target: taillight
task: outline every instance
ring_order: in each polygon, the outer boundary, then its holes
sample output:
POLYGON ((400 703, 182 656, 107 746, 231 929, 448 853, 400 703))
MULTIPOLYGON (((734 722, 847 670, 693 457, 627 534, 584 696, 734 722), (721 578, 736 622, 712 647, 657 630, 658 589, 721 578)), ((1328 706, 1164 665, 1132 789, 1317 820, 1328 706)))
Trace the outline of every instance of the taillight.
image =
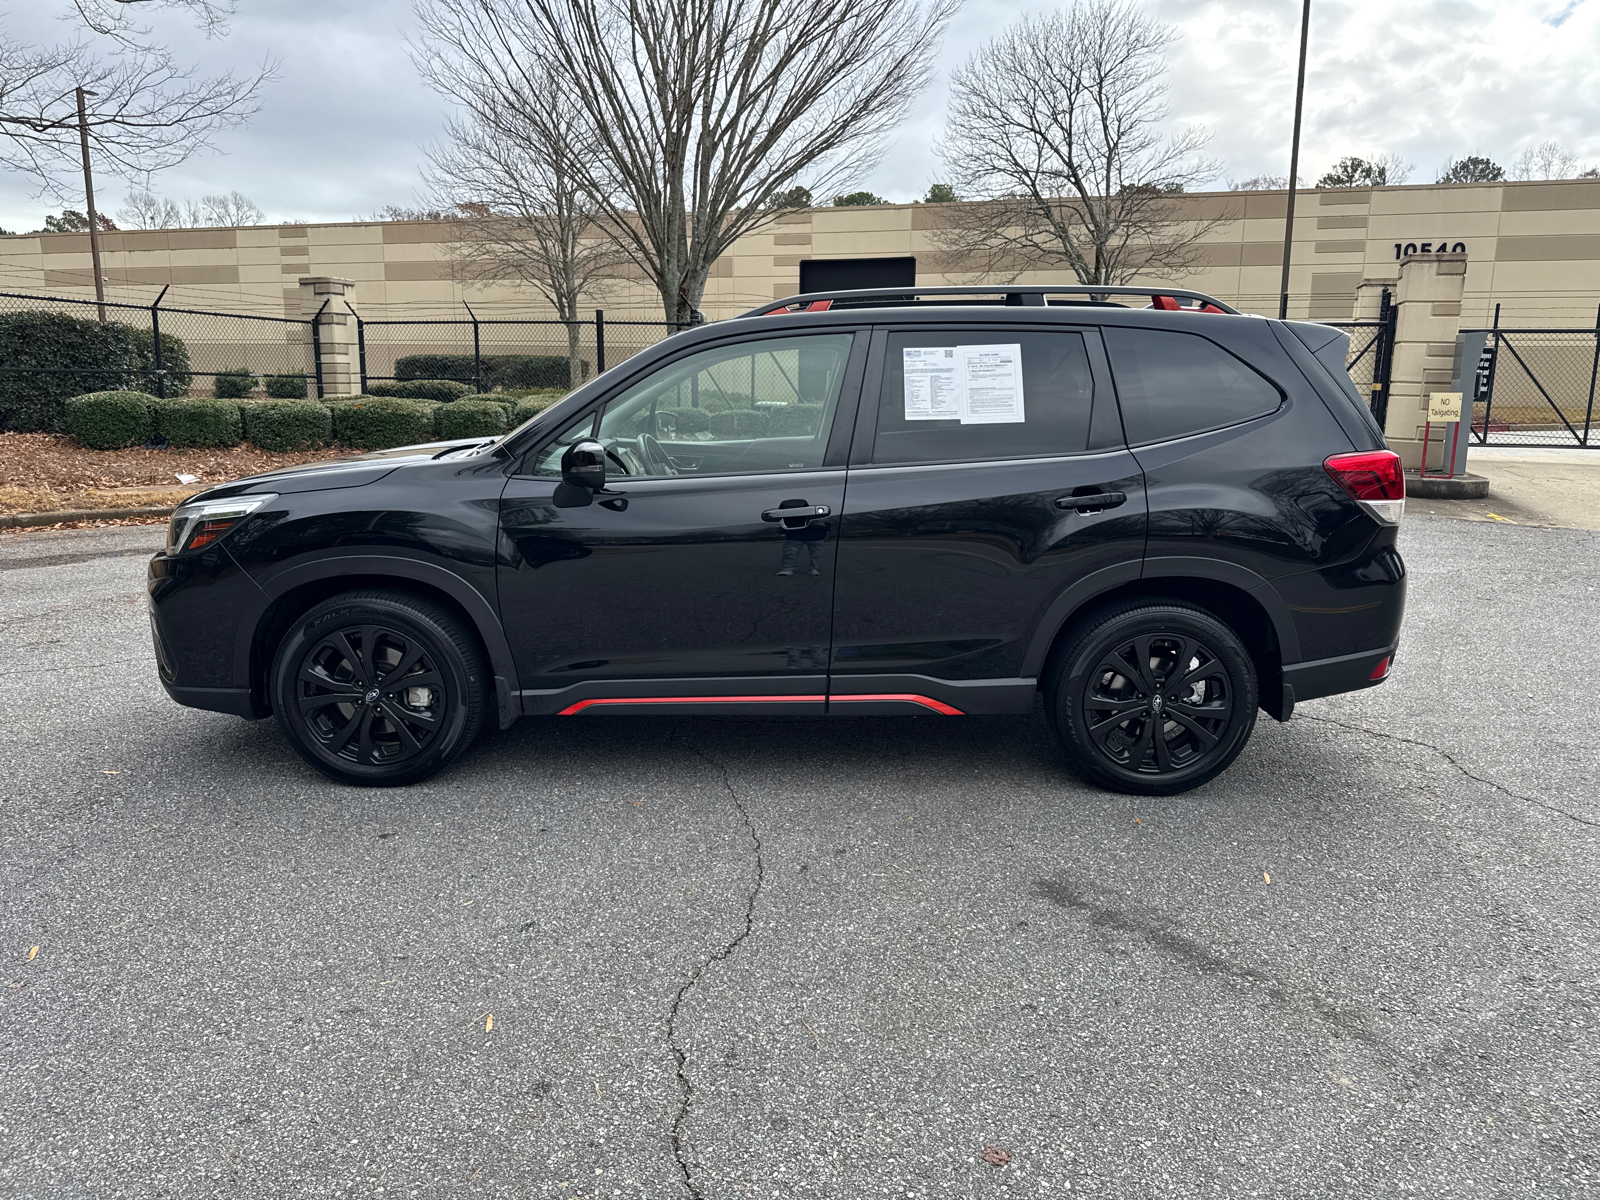
POLYGON ((1399 456, 1389 449, 1332 455, 1324 461, 1325 470, 1343 490, 1384 524, 1397 525, 1403 513, 1405 490, 1403 470, 1399 456))

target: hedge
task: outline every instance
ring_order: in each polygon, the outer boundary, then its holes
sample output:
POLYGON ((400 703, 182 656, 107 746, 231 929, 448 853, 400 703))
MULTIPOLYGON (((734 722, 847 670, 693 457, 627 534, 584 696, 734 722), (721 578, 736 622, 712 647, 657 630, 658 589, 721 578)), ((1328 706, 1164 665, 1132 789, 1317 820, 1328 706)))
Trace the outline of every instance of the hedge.
POLYGON ((823 411, 822 405, 793 404, 767 410, 767 436, 777 437, 790 436, 816 436, 821 426, 823 411))
POLYGON ((191 386, 193 378, 187 346, 176 336, 166 333, 161 334, 161 368, 165 373, 165 385, 160 387, 157 382, 154 339, 150 330, 130 327, 130 343, 138 366, 148 373, 139 375, 140 386, 148 388, 150 394, 161 390, 167 398, 182 396, 191 386))
POLYGON ((710 419, 711 414, 707 410, 699 408, 665 410, 661 415, 673 417, 676 436, 686 437, 708 432, 711 428, 710 419))
POLYGON ((305 400, 307 390, 307 377, 302 373, 266 376, 264 380, 264 385, 267 396, 277 399, 305 400))
POLYGON ((449 403, 460 399, 471 393, 471 389, 465 384, 448 379, 436 379, 415 380, 377 383, 370 385, 368 392, 371 396, 424 400, 440 403, 449 403))
POLYGON ((319 402, 303 399, 271 400, 248 405, 243 408, 244 431, 249 441, 260 449, 272 452, 320 449, 332 440, 333 418, 329 408, 319 402))
POLYGON ((404 398, 363 396, 331 406, 335 432, 340 442, 354 449, 377 450, 427 441, 433 437, 434 406, 415 402, 404 398))
POLYGON ((200 448, 238 445, 243 435, 240 404, 225 399, 191 398, 157 402, 153 406, 156 429, 175 448, 200 448))
POLYGON ((508 429, 509 412, 506 406, 492 401, 463 401, 438 406, 434 412, 435 431, 441 439, 452 439, 498 435, 508 429))
POLYGON ((716 438, 729 439, 764 437, 767 432, 768 418, 765 412, 747 409, 732 409, 712 414, 709 419, 711 431, 716 438))
POLYGON ((213 395, 219 399, 241 399, 250 395, 256 384, 256 378, 247 370, 240 368, 218 373, 213 382, 213 395))
MULTIPOLYGON (((22 432, 64 432, 66 399, 98 391, 153 387, 151 379, 135 370, 147 361, 139 345, 151 345, 148 334, 120 322, 101 322, 46 310, 29 310, 0 314, 0 363, 15 370, 0 371, 0 429, 22 432)), ((187 350, 177 338, 162 336, 163 356, 188 367, 187 350)))
MULTIPOLYGON (((574 382, 570 379, 570 359, 564 355, 483 355, 481 359, 482 385, 493 390, 554 387, 570 388, 574 382)), ((399 381, 427 379, 455 380, 470 384, 477 382, 477 365, 471 354, 417 354, 396 359, 395 374, 399 381)), ((592 373, 586 359, 581 365, 585 379, 592 373)))
POLYGON ((65 428, 80 444, 90 449, 109 450, 144 444, 150 439, 153 429, 151 406, 160 402, 155 397, 139 392, 117 390, 85 394, 64 401, 65 428))

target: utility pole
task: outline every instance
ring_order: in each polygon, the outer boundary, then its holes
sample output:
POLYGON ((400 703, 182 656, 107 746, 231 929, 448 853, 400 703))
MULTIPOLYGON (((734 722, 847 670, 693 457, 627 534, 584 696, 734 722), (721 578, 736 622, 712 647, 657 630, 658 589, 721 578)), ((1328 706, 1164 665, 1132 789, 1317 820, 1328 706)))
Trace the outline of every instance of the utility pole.
POLYGON ((1287 319, 1291 257, 1304 92, 1311 0, 1304 0, 1303 5, 1297 81, 1289 173, 1280 294, 1279 319, 1287 319))
POLYGON ((91 253, 98 313, 98 319, 103 323, 106 319, 104 284, 101 261, 98 221, 95 205, 90 161, 88 127, 86 113, 86 97, 97 95, 79 86, 76 90, 78 119, 91 253))

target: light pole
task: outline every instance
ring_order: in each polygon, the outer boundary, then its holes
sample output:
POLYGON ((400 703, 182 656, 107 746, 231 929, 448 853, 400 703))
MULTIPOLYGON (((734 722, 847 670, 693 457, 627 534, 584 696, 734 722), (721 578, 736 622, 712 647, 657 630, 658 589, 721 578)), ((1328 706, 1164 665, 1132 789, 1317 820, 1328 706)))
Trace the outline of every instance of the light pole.
POLYGON ((94 198, 89 150, 88 127, 86 113, 86 97, 97 96, 94 92, 78 87, 76 93, 78 120, 92 263, 99 320, 103 323, 106 319, 104 284, 102 272, 98 224, 94 198))
POLYGON ((1288 306, 1290 270, 1303 104, 1311 0, 1303 0, 1302 20, 1289 173, 1280 294, 1279 319, 1286 319, 1288 306))

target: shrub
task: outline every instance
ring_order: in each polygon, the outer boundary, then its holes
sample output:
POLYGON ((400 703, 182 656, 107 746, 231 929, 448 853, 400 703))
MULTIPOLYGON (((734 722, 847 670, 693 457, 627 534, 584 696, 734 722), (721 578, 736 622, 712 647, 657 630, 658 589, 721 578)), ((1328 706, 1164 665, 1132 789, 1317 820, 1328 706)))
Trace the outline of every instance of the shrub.
MULTIPOLYGON (((574 385, 571 376, 571 362, 567 356, 541 355, 495 355, 487 359, 485 384, 491 388, 505 390, 536 388, 569 388, 574 385)), ((588 362, 583 361, 582 370, 585 379, 591 374, 588 362)))
POLYGON ((130 327, 130 343, 137 365, 141 369, 140 384, 151 392, 164 391, 166 397, 176 397, 185 394, 191 385, 193 379, 187 345, 173 334, 161 333, 161 369, 166 373, 164 386, 157 384, 154 338, 150 330, 130 327))
POLYGON ((503 393, 474 393, 462 397, 455 403, 463 403, 467 402, 476 403, 490 403, 502 406, 508 413, 520 402, 516 397, 503 393))
POLYGON ((396 381, 433 380, 453 380, 463 382, 471 382, 475 379, 473 355, 427 353, 400 357, 395 363, 396 381))
POLYGON ((385 449, 430 440, 433 435, 433 405, 418 403, 404 398, 363 396, 332 406, 334 428, 339 441, 352 448, 363 450, 385 449))
POLYGON ((243 409, 244 429, 248 440, 260 449, 276 452, 323 448, 332 438, 333 417, 328 407, 318 402, 302 399, 272 400, 248 405, 243 409))
POLYGON ((213 395, 219 399, 241 399, 248 396, 255 388, 256 380, 253 374, 247 370, 240 368, 217 373, 213 382, 213 395))
POLYGON ((779 437, 788 436, 815 436, 820 429, 823 412, 822 405, 793 404, 767 410, 767 436, 779 437))
POLYGON ((452 439, 495 435, 505 432, 508 427, 508 409, 499 403, 479 401, 458 401, 451 404, 437 406, 434 412, 435 429, 439 437, 447 440, 452 439))
POLYGON ((156 429, 175 448, 192 448, 234 446, 242 440, 242 421, 240 404, 225 399, 192 398, 157 402, 154 407, 156 429))
POLYGON ((129 327, 42 310, 28 310, 0 315, 0 363, 17 370, 0 371, 0 428, 22 432, 63 432, 65 400, 80 394, 144 386, 126 372, 133 363, 129 327))
POLYGON ((437 403, 447 403, 455 401, 471 393, 471 388, 465 384, 448 379, 422 379, 417 380, 373 383, 368 390, 369 394, 375 396, 431 401, 437 403))
POLYGON ((516 401, 511 412, 511 422, 513 426, 521 424, 549 408, 562 397, 561 393, 537 395, 516 401))
POLYGON ((268 397, 279 399, 305 400, 307 390, 307 377, 302 373, 266 376, 264 386, 268 397))
POLYGON ((766 435, 768 420, 766 413, 749 409, 732 409, 710 415, 710 430, 717 439, 738 439, 760 437, 766 435))
MULTIPOLYGON (((565 355, 483 355, 480 360, 483 386, 492 390, 511 390, 529 388, 570 388, 570 359, 565 355)), ((400 357, 395 364, 395 376, 398 381, 429 379, 453 380, 469 384, 476 382, 479 367, 471 354, 419 354, 400 357)), ((591 373, 590 364, 585 360, 581 366, 586 379, 591 373)))
POLYGON ((156 398, 143 393, 121 390, 92 393, 66 399, 64 406, 65 424, 68 432, 84 447, 99 450, 118 449, 142 444, 149 440, 153 429, 151 405, 159 403, 156 398))
POLYGON ((666 410, 666 414, 673 418, 677 435, 686 437, 708 432, 711 428, 710 413, 700 408, 688 408, 682 409, 666 410))

